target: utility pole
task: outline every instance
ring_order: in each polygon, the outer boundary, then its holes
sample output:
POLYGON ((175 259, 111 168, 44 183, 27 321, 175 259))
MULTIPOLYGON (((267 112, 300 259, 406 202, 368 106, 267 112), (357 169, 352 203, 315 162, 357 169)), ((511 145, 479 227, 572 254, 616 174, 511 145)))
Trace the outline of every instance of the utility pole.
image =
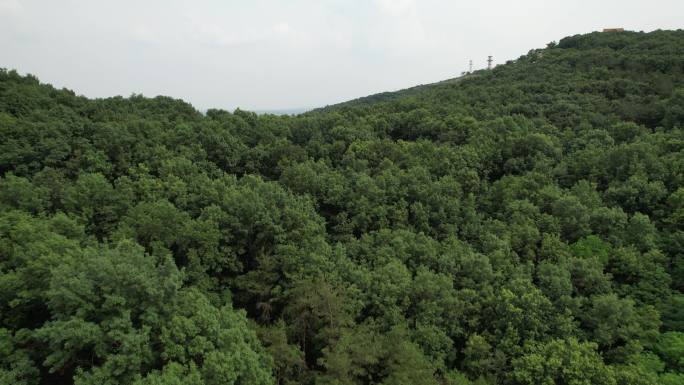
POLYGON ((487 64, 488 62, 488 67, 486 68, 491 69, 492 61, 492 57, 490 54, 488 57, 487 64))
POLYGON ((473 63, 472 59, 470 60, 469 61, 469 71, 467 72, 472 73, 473 63))

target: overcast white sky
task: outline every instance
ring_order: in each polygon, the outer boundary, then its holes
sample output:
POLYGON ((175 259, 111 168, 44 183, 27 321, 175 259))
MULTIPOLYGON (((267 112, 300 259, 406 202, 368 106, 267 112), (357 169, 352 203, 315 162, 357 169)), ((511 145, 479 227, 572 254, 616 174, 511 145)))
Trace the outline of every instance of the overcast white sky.
POLYGON ((475 68, 485 67, 487 55, 493 55, 496 63, 501 63, 565 36, 610 27, 622 27, 632 30, 676 29, 684 27, 684 0, 492 0, 488 1, 392 0, 251 0, 247 1, 215 0, 109 0, 0 0, 0 67, 31 73, 58 87, 67 87, 90 98, 141 93, 147 96, 166 95, 184 99, 200 109, 212 107, 232 110, 236 107, 263 110, 322 106, 378 92, 399 89, 458 76, 472 58, 475 68))

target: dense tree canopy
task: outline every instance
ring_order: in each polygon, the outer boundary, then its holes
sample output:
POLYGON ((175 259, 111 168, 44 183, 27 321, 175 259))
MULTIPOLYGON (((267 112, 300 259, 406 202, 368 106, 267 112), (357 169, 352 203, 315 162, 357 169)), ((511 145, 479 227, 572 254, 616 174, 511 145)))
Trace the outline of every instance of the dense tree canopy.
POLYGON ((367 97, 296 116, 259 115, 241 110, 199 112, 185 102, 164 97, 88 99, 6 69, 0 73, 0 384, 53 384, 308 384, 312 385, 523 384, 684 384, 684 30, 646 33, 596 33, 568 37, 495 68, 435 84, 367 97))

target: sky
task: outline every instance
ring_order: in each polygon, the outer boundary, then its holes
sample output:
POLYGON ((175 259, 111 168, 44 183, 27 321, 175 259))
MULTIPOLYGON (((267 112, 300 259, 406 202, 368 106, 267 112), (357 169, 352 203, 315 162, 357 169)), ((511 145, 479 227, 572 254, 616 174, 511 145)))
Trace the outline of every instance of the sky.
POLYGON ((471 59, 475 69, 486 67, 487 56, 492 55, 495 63, 503 63, 565 36, 616 27, 639 31, 684 28, 684 0, 491 0, 487 1, 393 0, 194 0, 190 1, 172 0, 0 0, 0 67, 35 75, 43 82, 70 89, 89 97, 128 96, 134 93, 149 96, 164 95, 183 99, 202 111, 208 108, 263 110, 276 110, 318 107, 384 91, 391 91, 459 76, 471 59))

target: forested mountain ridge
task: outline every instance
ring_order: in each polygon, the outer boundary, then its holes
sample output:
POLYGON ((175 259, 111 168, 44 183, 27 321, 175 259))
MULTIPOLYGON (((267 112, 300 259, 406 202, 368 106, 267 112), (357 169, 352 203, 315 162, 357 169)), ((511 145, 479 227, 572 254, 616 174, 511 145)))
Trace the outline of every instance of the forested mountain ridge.
POLYGON ((462 79, 357 100, 295 116, 259 115, 245 111, 210 110, 202 114, 181 100, 135 96, 91 100, 3 69, 0 75, 0 384, 616 384, 684 384, 684 30, 644 33, 595 33, 569 37, 503 65, 462 79))

